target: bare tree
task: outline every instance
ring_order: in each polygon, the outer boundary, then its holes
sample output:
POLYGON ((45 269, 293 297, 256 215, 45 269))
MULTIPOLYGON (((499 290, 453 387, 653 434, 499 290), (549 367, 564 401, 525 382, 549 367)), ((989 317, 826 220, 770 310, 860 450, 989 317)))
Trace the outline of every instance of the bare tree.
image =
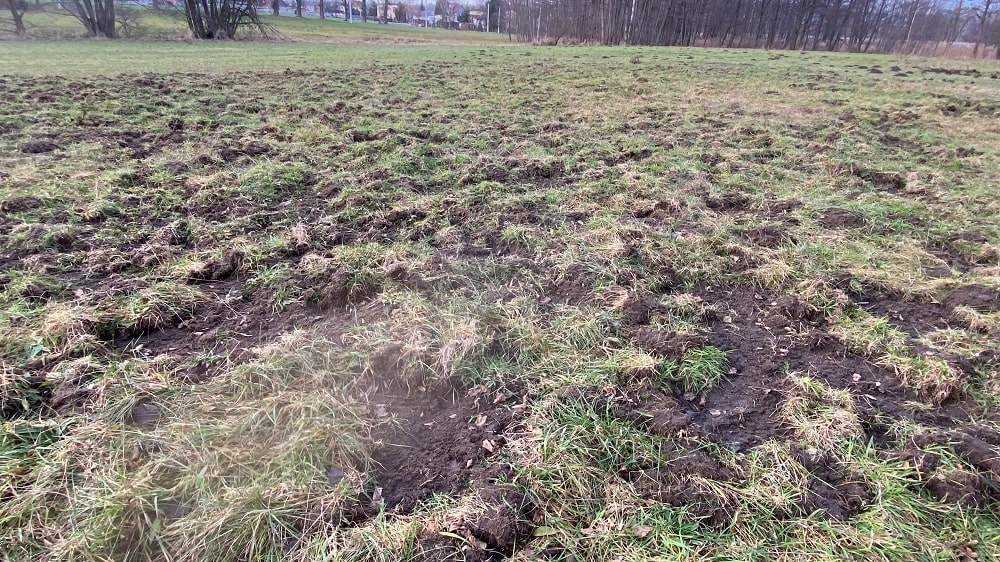
POLYGON ((280 14, 280 0, 271 0, 271 7, 272 15, 275 16, 279 16, 280 14))
POLYGON ((24 36, 26 32, 24 21, 24 15, 27 10, 28 5, 26 0, 0 0, 0 8, 5 8, 9 11, 14 28, 15 33, 19 36, 24 36))
POLYGON ((320 14, 320 18, 322 19, 326 19, 325 6, 325 1, 323 0, 318 0, 318 6, 320 14))
MULTIPOLYGON (((494 21, 522 40, 551 43, 565 37, 587 42, 610 44, 690 45, 806 49, 894 52, 911 52, 950 37, 957 38, 968 28, 980 28, 980 44, 993 34, 994 13, 1000 0, 503 0, 507 10, 499 9, 495 21, 489 1, 486 7, 491 29, 494 21), (974 26, 967 5, 978 1, 980 25, 974 26)), ((444 0, 438 0, 436 12, 442 15, 444 0)))
POLYGON ((361 0, 361 10, 362 20, 363 22, 367 22, 368 15, 368 11, 367 0, 361 0))
POLYGON ((979 53, 980 45, 984 42, 986 32, 991 16, 993 15, 991 10, 994 6, 994 0, 983 0, 974 10, 977 21, 977 27, 973 52, 973 58, 977 58, 979 53))
POLYGON ((70 13, 82 23, 91 37, 116 38, 115 0, 71 0, 65 4, 70 13))
POLYGON ((303 0, 295 0, 295 13, 297 17, 303 17, 303 0))
POLYGON ((267 30, 257 14, 255 0, 184 0, 184 13, 190 30, 195 37, 201 39, 232 39, 236 37, 239 30, 246 28, 267 35, 267 30))

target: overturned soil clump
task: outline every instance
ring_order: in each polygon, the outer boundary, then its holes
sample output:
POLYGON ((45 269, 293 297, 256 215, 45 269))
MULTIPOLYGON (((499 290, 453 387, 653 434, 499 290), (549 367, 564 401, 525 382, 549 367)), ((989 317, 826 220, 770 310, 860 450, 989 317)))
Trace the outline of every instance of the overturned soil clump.
POLYGON ((820 215, 819 222, 824 228, 834 229, 853 228, 865 226, 867 222, 865 216, 859 212, 836 207, 825 209, 820 215))

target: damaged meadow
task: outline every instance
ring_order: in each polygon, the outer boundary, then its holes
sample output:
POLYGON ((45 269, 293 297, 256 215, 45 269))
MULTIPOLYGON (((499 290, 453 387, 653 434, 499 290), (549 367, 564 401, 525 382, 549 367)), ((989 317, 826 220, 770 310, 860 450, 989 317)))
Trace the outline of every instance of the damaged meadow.
POLYGON ((511 560, 992 560, 1000 558, 1000 197, 1000 69, 995 62, 756 50, 446 45, 193 44, 30 41, 2 45, 0 143, 0 559, 8 561, 511 560), (121 71, 118 55, 152 71, 121 71))

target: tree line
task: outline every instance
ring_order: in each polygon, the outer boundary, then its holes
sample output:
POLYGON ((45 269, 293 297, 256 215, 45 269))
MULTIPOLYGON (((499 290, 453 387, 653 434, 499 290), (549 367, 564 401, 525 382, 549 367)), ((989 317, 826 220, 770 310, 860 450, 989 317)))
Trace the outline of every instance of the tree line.
MULTIPOLYGON (((567 41, 611 45, 660 45, 817 50, 890 53, 927 53, 929 47, 936 52, 957 42, 972 43, 977 56, 1000 43, 1000 0, 490 0, 489 7, 500 17, 496 24, 521 40, 541 43, 567 41)), ((999 49, 992 54, 1000 58, 999 49)))
MULTIPOLYGON (((817 50, 914 54, 937 54, 957 43, 970 44, 972 56, 1000 56, 1000 0, 488 0, 483 5, 465 4, 466 8, 476 8, 486 16, 478 27, 488 32, 503 33, 522 41, 540 43, 571 42, 610 45, 658 45, 817 50)), ((267 36, 267 27, 259 18, 258 7, 264 7, 277 16, 281 0, 175 0, 172 4, 178 8, 195 38, 230 39, 245 27, 267 36)), ((61 6, 78 19, 91 37, 115 38, 119 33, 124 19, 116 10, 122 0, 62 0, 61 6)), ((363 22, 380 11, 383 24, 389 11, 390 0, 362 0, 358 11, 350 0, 317 0, 321 18, 334 6, 358 14, 363 22)), ((452 13, 456 6, 453 0, 423 0, 419 6, 412 2, 392 2, 397 13, 422 13, 429 8, 436 14, 452 13)), ((28 8, 27 0, 0 0, 0 9, 8 13, 17 33, 24 34, 24 15, 28 8)), ((303 14, 303 0, 292 0, 297 16, 303 14)), ((164 0, 153 0, 155 6, 164 4, 164 0)))

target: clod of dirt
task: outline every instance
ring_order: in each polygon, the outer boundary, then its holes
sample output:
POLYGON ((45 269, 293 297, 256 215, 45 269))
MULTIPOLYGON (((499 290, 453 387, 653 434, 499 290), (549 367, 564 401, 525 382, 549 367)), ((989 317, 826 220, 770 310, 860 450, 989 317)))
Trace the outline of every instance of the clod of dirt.
POLYGON ((943 502, 972 507, 981 505, 985 502, 984 493, 988 487, 981 476, 968 471, 956 470, 946 474, 936 474, 924 483, 924 488, 936 499, 943 502))
POLYGON ((739 210, 745 208, 749 202, 749 198, 745 195, 737 193, 728 193, 713 197, 707 197, 705 201, 707 207, 716 211, 730 211, 739 210))
POLYGON ((800 208, 804 205, 800 200, 792 198, 773 201, 768 208, 769 212, 773 215, 777 215, 784 214, 796 209, 800 208))
POLYGON ((38 140, 33 140, 21 144, 20 149, 23 154, 40 154, 52 152, 60 148, 58 145, 50 141, 38 140))
POLYGON ((518 171, 518 176, 525 179, 551 179, 560 177, 564 171, 564 164, 560 161, 544 161, 536 159, 532 159, 524 165, 518 171))
POLYGON ((484 562, 493 558, 487 551, 473 549, 468 545, 434 531, 422 529, 417 536, 415 547, 411 558, 407 558, 408 562, 484 562))
POLYGON ((875 295, 861 297, 865 304, 861 305, 865 310, 874 315, 887 317, 893 325, 901 329, 909 335, 916 337, 936 329, 944 328, 948 325, 947 312, 943 306, 930 302, 907 301, 894 298, 882 298, 875 295))
POLYGON ((655 299, 649 296, 644 296, 640 297, 632 296, 625 304, 622 308, 622 320, 625 325, 645 325, 649 323, 651 313, 662 310, 663 306, 655 299))
POLYGON ((577 306, 592 302, 594 298, 593 283, 596 278, 596 274, 589 270, 582 264, 573 264, 567 268, 565 272, 557 277, 546 292, 549 302, 564 303, 577 306))
POLYGON ((870 176, 865 178, 872 182, 876 188, 884 190, 897 192, 905 189, 907 184, 906 180, 902 174, 891 172, 873 172, 870 176))
POLYGON ((642 206, 636 209, 633 214, 637 218, 643 219, 648 218, 657 221, 662 221, 680 215, 684 209, 682 203, 676 200, 660 200, 650 205, 642 206))
POLYGON ((176 161, 168 161, 164 163, 164 169, 169 175, 176 176, 188 171, 189 167, 188 164, 182 162, 176 161))
POLYGON ((633 343, 638 347, 657 357, 670 358, 679 358, 687 350, 705 345, 707 341, 705 337, 695 334, 683 334, 672 332, 665 332, 649 327, 641 327, 632 338, 633 343))
POLYGON ((776 248, 788 242, 794 242, 794 238, 784 230, 779 227, 771 225, 766 225, 747 231, 744 235, 751 241, 760 246, 768 248, 776 248))
POLYGON ((841 208, 833 207, 823 211, 820 216, 820 224, 826 228, 834 229, 841 228, 860 227, 866 225, 866 220, 863 214, 859 212, 841 208))
POLYGON ((825 512, 829 518, 841 521, 846 520, 861 512, 871 501, 872 497, 867 485, 862 478, 853 473, 834 456, 827 452, 819 452, 814 450, 804 451, 793 451, 794 456, 811 474, 808 483, 808 493, 801 507, 806 514, 819 510, 825 512))
POLYGON ((487 505, 485 510, 467 517, 464 522, 466 527, 473 536, 485 543, 489 550, 508 556, 512 555, 517 548, 523 545, 530 539, 533 529, 531 521, 531 513, 534 507, 524 494, 510 486, 494 486, 479 494, 487 505))
POLYGON ((215 281, 228 279, 238 268, 240 263, 244 257, 242 253, 236 250, 230 249, 224 255, 222 259, 214 259, 197 264, 187 273, 188 282, 211 281, 215 281))
POLYGON ((359 130, 352 130, 347 132, 347 137, 353 142, 367 142, 375 140, 379 137, 378 136, 367 131, 359 130))
POLYGON ((242 152, 248 156, 257 157, 271 153, 273 149, 269 144, 259 141, 251 141, 243 145, 242 152))
POLYGON ((29 196, 16 197, 0 202, 0 212, 8 213, 29 211, 39 208, 45 204, 43 200, 37 197, 29 196))
POLYGON ((322 309, 327 309, 344 307, 350 304, 364 301, 380 291, 381 287, 379 283, 352 284, 350 274, 347 270, 341 269, 332 274, 329 280, 318 287, 310 288, 304 291, 303 295, 307 301, 315 304, 322 309))
POLYGON ((985 349, 974 357, 973 362, 982 366, 995 369, 1000 367, 1000 349, 985 349))
POLYGON ((219 165, 221 161, 208 154, 202 154, 195 158, 191 161, 196 165, 201 166, 214 166, 219 165))
POLYGON ((939 465, 940 458, 939 455, 919 449, 914 447, 899 451, 895 451, 889 452, 886 456, 887 460, 902 462, 910 466, 916 471, 918 479, 923 480, 929 479, 939 465))
POLYGON ((988 427, 977 425, 969 425, 960 429, 927 431, 913 437, 913 447, 895 457, 914 464, 918 479, 929 493, 940 501, 973 507, 980 507, 1000 501, 1000 434, 988 427), (971 467, 940 467, 939 456, 921 449, 944 446, 968 462, 971 467))
POLYGON ((1000 288, 995 288, 977 284, 971 284, 958 287, 949 292, 943 301, 946 306, 953 308, 957 306, 964 306, 969 307, 986 312, 995 312, 1000 311, 1000 288))
POLYGON ((696 415, 691 405, 679 398, 666 394, 652 386, 647 380, 645 383, 626 390, 623 394, 611 397, 596 389, 568 389, 562 394, 562 399, 591 403, 610 402, 611 410, 616 418, 626 421, 648 432, 668 438, 676 437, 678 432, 690 427, 696 415))
POLYGON ((790 320, 802 320, 806 318, 808 312, 804 304, 795 297, 788 295, 784 295, 774 301, 770 309, 771 313, 779 315, 790 320))
POLYGON ((938 445, 946 445, 978 469, 988 474, 994 479, 1000 480, 1000 448, 996 447, 1000 440, 995 432, 988 432, 984 427, 979 427, 976 431, 978 435, 973 435, 968 432, 959 430, 938 430, 927 432, 914 436, 913 441, 916 446, 923 448, 938 445), (985 437, 992 440, 993 444, 988 442, 980 437, 985 437))
POLYGON ((649 498, 676 507, 685 507, 688 515, 696 519, 702 520, 715 527, 724 527, 732 522, 735 516, 737 508, 729 498, 717 494, 712 491, 701 486, 697 480, 686 477, 675 484, 661 488, 649 498))
POLYGON ((221 160, 226 163, 235 161, 240 158, 244 154, 242 150, 231 147, 225 146, 218 149, 218 155, 221 160))

